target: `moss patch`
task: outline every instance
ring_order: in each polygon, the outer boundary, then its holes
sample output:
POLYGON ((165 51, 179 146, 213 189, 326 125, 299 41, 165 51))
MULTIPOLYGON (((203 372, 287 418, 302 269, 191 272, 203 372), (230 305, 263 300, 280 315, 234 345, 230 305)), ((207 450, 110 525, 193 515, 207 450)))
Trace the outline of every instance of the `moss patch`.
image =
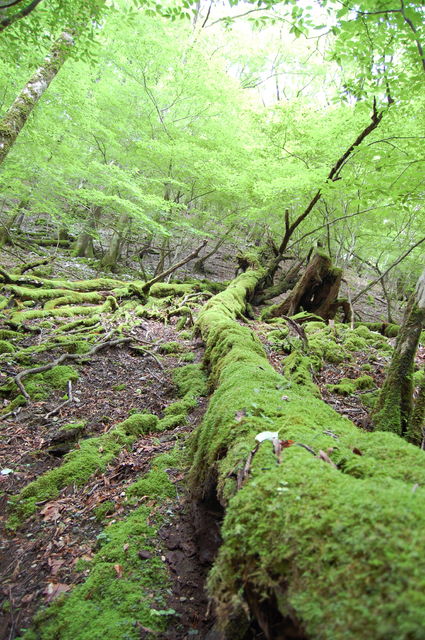
POLYGON ((62 465, 44 474, 28 485, 8 502, 11 513, 9 520, 9 526, 16 529, 24 520, 37 511, 37 503, 47 500, 56 498, 62 488, 75 483, 78 486, 83 486, 90 476, 96 472, 104 470, 109 462, 113 460, 123 447, 129 447, 139 435, 155 429, 158 424, 158 418, 151 414, 134 414, 102 436, 87 439, 80 442, 79 448, 67 454, 62 465))
MULTIPOLYGON (((156 545, 156 533, 163 520, 161 515, 152 516, 151 507, 140 506, 122 521, 108 526, 98 537, 99 549, 90 564, 90 573, 85 582, 74 587, 72 591, 36 615, 31 629, 23 634, 23 640, 91 640, 95 638, 120 638, 130 640, 140 640, 140 627, 147 627, 154 632, 163 632, 174 611, 166 608, 166 603, 169 586, 167 574, 156 545), (149 550, 153 557, 146 558, 139 555, 141 549, 149 550), (120 576, 117 575, 116 566, 120 566, 120 576)), ((137 483, 128 489, 131 501, 139 495, 139 490, 160 504, 175 496, 175 489, 164 469, 179 465, 179 452, 173 452, 156 458, 149 473, 137 483)))
POLYGON ((193 285, 189 284, 160 283, 156 283, 150 288, 149 293, 151 296, 158 297, 164 297, 190 294, 193 290, 193 285))
POLYGON ((353 394, 358 390, 364 390, 373 388, 376 385, 372 377, 368 375, 364 375, 356 379, 342 378, 338 384, 327 384, 326 387, 332 392, 342 395, 349 395, 353 394))
POLYGON ((15 348, 9 341, 5 340, 0 340, 0 354, 9 353, 13 353, 15 352, 15 348))
POLYGON ((159 351, 164 354, 176 354, 181 353, 185 351, 187 351, 187 347, 178 342, 174 341, 169 341, 171 342, 166 342, 159 345, 159 351))

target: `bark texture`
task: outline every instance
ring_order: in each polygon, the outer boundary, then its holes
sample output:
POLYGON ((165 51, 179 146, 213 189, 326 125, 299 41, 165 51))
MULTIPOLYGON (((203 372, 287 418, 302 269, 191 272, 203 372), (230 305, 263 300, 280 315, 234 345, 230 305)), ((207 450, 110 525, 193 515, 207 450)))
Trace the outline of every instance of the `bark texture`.
POLYGON ((56 41, 43 63, 27 83, 0 122, 0 165, 8 154, 25 124, 30 114, 39 100, 51 83, 65 61, 74 43, 72 35, 67 32, 63 32, 56 41))
POLYGON ((373 422, 376 429, 386 431, 390 431, 412 439, 411 422, 413 407, 413 381, 414 361, 421 333, 425 320, 425 297, 424 293, 425 281, 425 270, 418 282, 416 293, 411 296, 406 309, 404 320, 399 332, 392 360, 383 386, 381 390, 373 416, 373 422))

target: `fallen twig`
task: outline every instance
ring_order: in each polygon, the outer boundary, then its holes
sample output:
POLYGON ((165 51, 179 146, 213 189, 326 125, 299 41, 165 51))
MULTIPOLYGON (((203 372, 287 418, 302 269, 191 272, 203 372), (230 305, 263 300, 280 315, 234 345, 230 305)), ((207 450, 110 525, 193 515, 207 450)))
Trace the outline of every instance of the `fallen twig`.
POLYGON ((154 359, 160 368, 163 370, 164 368, 162 364, 158 358, 152 352, 145 348, 140 346, 131 346, 129 347, 138 352, 142 352, 147 355, 154 359))
POLYGON ((243 469, 239 470, 237 474, 237 489, 240 490, 249 474, 252 462, 254 456, 258 450, 260 443, 259 441, 254 448, 250 451, 243 469))
POLYGON ((52 416, 58 412, 65 406, 73 402, 72 387, 72 383, 70 379, 67 384, 67 392, 68 398, 58 406, 45 415, 44 418, 47 419, 52 416))

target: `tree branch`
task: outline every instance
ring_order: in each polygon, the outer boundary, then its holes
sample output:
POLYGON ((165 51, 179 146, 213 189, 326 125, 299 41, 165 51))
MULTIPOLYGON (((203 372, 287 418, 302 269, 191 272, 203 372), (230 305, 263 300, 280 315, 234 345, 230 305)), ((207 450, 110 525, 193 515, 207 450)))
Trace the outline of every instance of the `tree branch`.
MULTIPOLYGON (((37 6, 42 0, 33 0, 29 5, 20 11, 16 13, 11 16, 4 18, 0 21, 0 32, 4 31, 8 27, 18 20, 30 14, 37 6)), ((17 3, 12 4, 7 6, 12 6, 17 3)), ((0 7, 1 8, 5 7, 0 7)))
POLYGON ((195 250, 190 254, 179 262, 172 266, 144 284, 141 288, 141 291, 146 295, 150 289, 155 283, 160 281, 165 278, 165 277, 179 268, 199 255, 199 253, 208 241, 204 240, 202 244, 195 250))
POLYGON ((412 246, 401 256, 392 264, 388 267, 386 271, 381 274, 380 277, 371 282, 352 299, 353 304, 373 286, 383 279, 388 273, 391 270, 398 264, 418 246, 425 241, 425 237, 419 241, 412 246))

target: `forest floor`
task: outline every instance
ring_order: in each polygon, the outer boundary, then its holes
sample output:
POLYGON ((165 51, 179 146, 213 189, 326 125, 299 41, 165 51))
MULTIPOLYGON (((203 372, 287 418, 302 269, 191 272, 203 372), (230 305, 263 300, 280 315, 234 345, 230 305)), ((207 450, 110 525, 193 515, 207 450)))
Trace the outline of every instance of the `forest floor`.
MULTIPOLYGON (((65 486, 56 498, 37 503, 38 511, 12 532, 7 527, 7 501, 41 475, 62 464, 64 455, 79 443, 63 441, 60 426, 85 420, 83 439, 105 435, 133 412, 148 412, 161 418, 168 406, 178 400, 177 390, 172 378, 173 370, 186 364, 185 354, 190 354, 194 363, 202 363, 204 345, 192 334, 177 332, 175 317, 166 323, 154 319, 135 318, 130 332, 132 340, 149 350, 142 355, 138 354, 127 344, 103 349, 77 367, 79 376, 72 389, 73 400, 61 409, 64 389, 50 390, 47 399, 30 403, 0 422, 1 451, 0 462, 0 524, 1 530, 0 591, 3 601, 0 629, 0 640, 12 640, 20 635, 20 630, 28 628, 36 611, 85 581, 89 573, 88 566, 98 548, 98 543, 109 526, 126 518, 134 507, 125 499, 128 488, 149 470, 158 455, 171 451, 177 445, 183 448, 191 433, 200 422, 207 405, 207 398, 201 396, 186 420, 170 429, 140 435, 130 447, 125 448, 102 470, 90 476, 83 487, 76 483, 65 486), (161 344, 175 341, 182 346, 181 354, 161 353, 161 344)), ((185 466, 167 467, 166 472, 176 491, 173 500, 157 500, 149 495, 140 497, 137 504, 144 504, 150 509, 152 520, 161 520, 154 550, 139 549, 141 562, 155 555, 163 564, 169 577, 169 584, 162 607, 154 592, 150 594, 153 609, 170 618, 169 630, 156 632, 140 624, 137 637, 176 640, 191 638, 214 640, 213 619, 205 591, 205 579, 220 542, 219 532, 220 514, 213 504, 194 511, 185 483, 185 466)), ((326 385, 338 383, 342 378, 357 378, 367 371, 379 389, 391 355, 369 349, 353 353, 352 360, 336 364, 326 363, 315 379, 326 402, 363 429, 370 429, 369 411, 362 398, 375 389, 344 395, 330 391, 326 385)), ((263 322, 252 321, 249 326, 255 330, 265 346, 271 364, 280 372, 286 354, 282 346, 270 344, 263 322)), ((94 277, 86 265, 62 260, 53 274, 71 279, 94 277)), ((30 333, 19 347, 28 347, 47 341, 47 329, 45 333, 30 333)), ((0 374, 5 378, 15 369, 13 363, 3 362, 0 374)), ((425 360, 425 347, 418 350, 418 365, 425 360)), ((254 627, 246 638, 263 638, 254 627)), ((122 579, 122 567, 115 564, 116 580, 122 579)), ((35 355, 34 363, 45 361, 45 354, 35 355)), ((14 267, 12 259, 4 268, 14 267)))

